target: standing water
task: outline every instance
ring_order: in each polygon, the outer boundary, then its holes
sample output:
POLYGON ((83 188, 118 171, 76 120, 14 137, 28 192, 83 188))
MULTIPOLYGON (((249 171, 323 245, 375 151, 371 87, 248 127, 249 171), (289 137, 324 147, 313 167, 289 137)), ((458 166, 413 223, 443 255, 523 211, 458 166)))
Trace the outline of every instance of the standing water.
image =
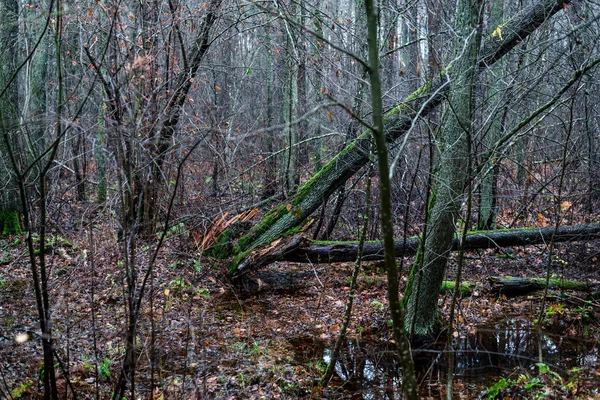
MULTIPOLYGON (((543 362, 552 370, 562 374, 575 367, 598 367, 598 341, 586 341, 539 332, 528 319, 521 317, 503 319, 478 327, 473 334, 456 340, 454 351, 454 394, 456 398, 477 398, 502 377, 510 376, 516 369, 528 371, 533 375, 536 363, 543 362)), ((342 397, 372 399, 396 399, 401 397, 402 376, 394 347, 353 339, 347 341, 343 352, 335 367, 334 379, 331 384, 335 393, 328 393, 333 397, 342 397)), ((444 343, 413 351, 422 397, 444 398, 448 379, 449 352, 444 343)), ((333 345, 324 341, 303 338, 292 341, 298 362, 316 362, 329 363, 333 345)))

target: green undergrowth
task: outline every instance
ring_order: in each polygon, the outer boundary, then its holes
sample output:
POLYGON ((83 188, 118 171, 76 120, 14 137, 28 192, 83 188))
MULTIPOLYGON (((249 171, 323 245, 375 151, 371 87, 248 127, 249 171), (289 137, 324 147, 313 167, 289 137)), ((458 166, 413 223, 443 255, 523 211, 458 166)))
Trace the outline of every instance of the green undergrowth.
MULTIPOLYGON (((76 248, 71 242, 59 235, 47 235, 45 239, 45 251, 49 251, 55 248, 61 247, 76 248)), ((32 237, 36 245, 39 245, 39 234, 33 234, 32 237)), ((35 254, 39 254, 39 249, 35 249, 35 254)))
POLYGON ((580 384, 578 381, 579 373, 579 369, 573 369, 568 372, 568 380, 563 379, 561 375, 554 371, 547 365, 541 362, 534 365, 537 367, 537 374, 531 374, 525 371, 514 377, 502 377, 487 390, 485 398, 490 399, 519 398, 533 399, 554 398, 573 398, 572 395, 579 394, 580 384))
POLYGON ((552 304, 548 305, 544 311, 543 329, 553 333, 561 335, 576 336, 580 338, 595 340, 598 335, 598 322, 597 315, 594 309, 595 302, 589 301, 581 300, 581 305, 575 306, 570 306, 563 303, 552 304))

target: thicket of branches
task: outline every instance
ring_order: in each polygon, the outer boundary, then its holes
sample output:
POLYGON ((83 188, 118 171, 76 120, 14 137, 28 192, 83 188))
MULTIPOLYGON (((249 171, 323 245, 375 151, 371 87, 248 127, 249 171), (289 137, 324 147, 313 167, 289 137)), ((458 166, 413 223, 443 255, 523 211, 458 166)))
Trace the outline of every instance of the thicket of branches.
MULTIPOLYGON (((27 233, 30 274, 33 281, 43 350, 45 398, 58 398, 55 371, 68 371, 60 356, 68 344, 55 339, 63 322, 54 320, 53 309, 60 287, 44 251, 49 236, 80 237, 102 252, 94 233, 103 229, 105 238, 118 247, 126 312, 121 322, 125 346, 120 374, 111 393, 115 399, 136 393, 137 340, 142 308, 152 297, 156 278, 153 268, 166 238, 175 232, 187 238, 182 249, 203 259, 198 245, 214 225, 253 207, 270 217, 231 224, 226 237, 216 238, 220 256, 232 256, 238 264, 252 247, 270 243, 266 228, 284 214, 293 219, 276 237, 314 217, 315 221, 305 235, 324 240, 358 239, 364 212, 370 213, 367 239, 380 239, 378 180, 373 179, 373 199, 365 199, 366 155, 356 150, 371 140, 372 88, 369 79, 366 16, 363 1, 333 0, 314 2, 307 0, 260 2, 238 0, 117 2, 47 0, 31 4, 0 0, 0 230, 6 235, 27 233), (328 188, 306 208, 303 201, 318 184, 328 188), (356 165, 336 165, 341 154, 356 154, 356 165), (324 181, 334 167, 343 171, 330 182, 324 181)), ((600 8, 593 1, 492 1, 390 0, 376 2, 379 62, 385 130, 403 129, 389 141, 392 221, 396 238, 426 233, 436 215, 446 215, 445 228, 484 229, 560 226, 593 221, 599 207, 600 180, 598 35, 600 8), (440 199, 446 186, 450 201, 436 209, 432 200, 440 199), (443 171, 451 162, 456 168, 445 175, 443 171), (468 108, 456 107, 467 97, 468 108), (463 94, 461 81, 471 85, 463 94)), ((146 386, 154 387, 157 373, 153 368, 146 386)), ((412 277, 424 272, 416 259, 412 277)), ((416 323, 409 317, 406 328, 410 332, 416 323)))

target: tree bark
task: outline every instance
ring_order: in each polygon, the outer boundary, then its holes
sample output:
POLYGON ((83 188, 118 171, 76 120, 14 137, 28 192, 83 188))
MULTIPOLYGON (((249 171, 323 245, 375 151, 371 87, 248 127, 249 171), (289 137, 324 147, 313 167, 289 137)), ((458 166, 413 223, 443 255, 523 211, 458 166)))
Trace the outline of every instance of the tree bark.
MULTIPOLYGON (((503 94, 507 62, 502 60, 489 69, 487 76, 480 79, 479 85, 479 90, 485 93, 484 98, 493 106, 492 110, 497 110, 492 118, 491 124, 483 140, 485 148, 491 149, 502 136, 504 132, 504 125, 509 105, 507 99, 503 94), (487 80, 487 84, 482 83, 487 80)), ((485 163, 487 171, 482 178, 479 200, 478 230, 488 230, 496 228, 497 186, 497 182, 500 170, 497 160, 489 160, 485 163)), ((503 21, 503 16, 504 2, 495 2, 490 5, 490 24, 493 30, 503 21)), ((481 118, 483 121, 487 113, 484 112, 481 118)))
MULTIPOLYGON (((248 234, 241 238, 235 250, 236 256, 232 271, 235 271, 235 266, 244 259, 245 254, 255 247, 267 244, 297 227, 321 205, 323 200, 341 186, 367 163, 371 140, 370 131, 366 131, 331 160, 305 184, 300 188, 295 196, 286 204, 281 204, 269 212, 248 234)), ((490 37, 486 39, 478 62, 479 68, 485 68, 494 63, 523 40, 546 20, 571 1, 542 0, 532 6, 524 9, 503 25, 503 40, 498 37, 490 37)), ((406 98, 404 102, 388 111, 384 121, 387 142, 394 142, 409 130, 415 117, 426 115, 442 102, 447 89, 446 76, 442 73, 406 98)))
POLYGON ((399 298, 399 280, 398 267, 396 263, 393 236, 394 232, 391 193, 390 172, 387 143, 384 128, 382 88, 379 70, 379 58, 378 17, 374 0, 365 0, 365 9, 367 18, 368 68, 371 93, 372 119, 372 133, 376 151, 379 181, 381 235, 383 240, 384 260, 387 278, 387 296, 392 323, 393 333, 402 371, 402 389, 407 400, 418 400, 418 382, 415 375, 414 364, 410 348, 410 344, 404 328, 405 310, 399 298))
POLYGON ((18 56, 20 50, 17 45, 18 39, 18 19, 19 11, 18 2, 14 0, 0 0, 0 89, 4 89, 5 93, 0 99, 0 157, 5 160, 0 160, 0 183, 2 190, 0 197, 0 233, 5 234, 21 234, 19 219, 18 190, 14 175, 9 168, 3 167, 11 164, 6 156, 9 144, 15 147, 18 142, 18 136, 16 132, 18 128, 19 105, 18 92, 18 80, 14 80, 10 86, 6 86, 17 70, 18 56))
POLYGON ((481 40, 480 23, 481 3, 477 0, 459 0, 454 28, 457 35, 449 64, 454 64, 447 74, 451 80, 448 98, 448 112, 445 117, 438 143, 439 153, 432 192, 428 206, 427 234, 421 244, 419 255, 415 260, 405 292, 404 300, 407 308, 405 325, 411 336, 422 337, 435 335, 440 328, 437 313, 438 290, 442 282, 456 229, 456 224, 460 217, 461 204, 464 200, 466 187, 471 177, 471 145, 473 134, 474 100, 474 91, 477 74, 478 54, 481 40))
MULTIPOLYGON (((263 179, 262 199, 267 199, 275 195, 277 191, 277 166, 276 157, 273 156, 274 150, 274 142, 273 133, 269 133, 265 135, 262 135, 260 140, 264 144, 260 147, 266 150, 265 156, 263 179)), ((266 65, 264 69, 267 99, 266 110, 265 127, 270 129, 273 124, 273 69, 273 64, 271 46, 271 38, 270 27, 265 26, 265 50, 266 65)))

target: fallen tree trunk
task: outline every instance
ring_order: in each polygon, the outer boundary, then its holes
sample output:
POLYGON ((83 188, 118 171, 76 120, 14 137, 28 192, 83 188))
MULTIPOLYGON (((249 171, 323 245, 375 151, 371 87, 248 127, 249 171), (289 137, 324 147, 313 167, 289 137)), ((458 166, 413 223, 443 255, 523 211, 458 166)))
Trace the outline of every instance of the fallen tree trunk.
MULTIPOLYGON (((488 231, 468 233, 466 237, 464 247, 468 250, 544 244, 549 242, 554 232, 554 226, 542 228, 530 228, 488 231)), ((307 239, 301 243, 297 242, 302 245, 292 250, 290 247, 280 260, 299 262, 317 262, 326 263, 355 261, 358 253, 358 242, 329 242, 311 241, 307 239)), ((590 240, 600 238, 600 224, 583 224, 585 225, 565 226, 559 227, 554 238, 554 242, 560 242, 584 240, 590 240)), ((395 241, 396 256, 415 254, 419 245, 420 237, 410 237, 405 239, 399 239, 395 241)), ((382 243, 378 241, 366 242, 363 252, 363 261, 383 260, 383 252, 382 243)), ((452 244, 452 249, 456 251, 459 247, 459 239, 455 237, 452 244)))
MULTIPOLYGON (((492 286, 490 292, 507 296, 516 296, 528 294, 537 291, 544 290, 546 286, 546 278, 540 278, 506 277, 499 277, 496 276, 488 278, 492 286)), ((597 284, 590 282, 584 282, 559 279, 550 279, 549 284, 549 289, 584 291, 589 291, 598 286, 597 284)))
MULTIPOLYGON (((244 260, 238 264, 232 275, 236 277, 252 269, 263 267, 275 261, 326 263, 347 262, 354 261, 358 255, 358 242, 330 242, 314 241, 297 234, 283 240, 276 240, 245 255, 244 260)), ((554 233, 554 226, 543 228, 527 228, 489 231, 467 233, 464 246, 466 250, 488 249, 549 243, 554 233)), ((559 227, 554 236, 554 243, 562 242, 600 239, 600 224, 585 224, 583 225, 563 226, 559 227)), ((419 246, 420 237, 415 236, 404 239, 395 240, 396 257, 415 255, 419 246)), ((379 241, 365 242, 362 261, 374 261, 383 260, 383 244, 379 241)), ((456 236, 452 242, 452 250, 459 250, 459 240, 456 236)))
MULTIPOLYGON (((243 260, 252 249, 272 242, 279 237, 292 234, 321 205, 323 201, 365 165, 368 161, 371 138, 371 131, 366 131, 329 162, 305 184, 298 190, 297 194, 286 203, 282 203, 266 214, 260 222, 246 235, 239 240, 234 250, 236 256, 230 272, 234 275, 238 273, 240 263, 248 265, 253 263, 243 260)), ((537 3, 524 9, 501 26, 503 35, 492 35, 484 41, 478 65, 482 69, 494 63, 522 41, 545 21, 564 7, 572 0, 541 0, 537 3)), ((425 116, 442 102, 446 94, 448 77, 443 73, 416 91, 401 104, 393 108, 386 115, 384 121, 387 142, 393 142, 404 135, 411 127, 415 118, 425 116)))

